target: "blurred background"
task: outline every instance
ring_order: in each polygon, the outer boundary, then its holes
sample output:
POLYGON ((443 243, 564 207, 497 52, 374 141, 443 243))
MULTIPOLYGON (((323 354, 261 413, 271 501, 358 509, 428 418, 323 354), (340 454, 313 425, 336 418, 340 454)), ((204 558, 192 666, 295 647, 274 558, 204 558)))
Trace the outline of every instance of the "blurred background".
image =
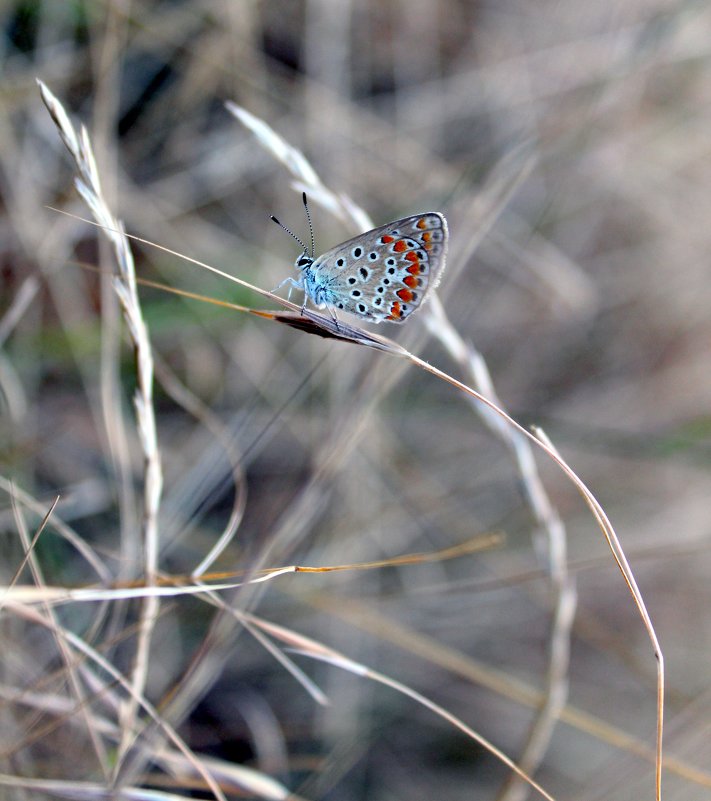
MULTIPOLYGON (((377 225, 427 209, 446 213, 452 239, 439 296, 454 331, 484 357, 501 402, 523 426, 540 425, 603 505, 621 538, 660 638, 667 664, 666 799, 707 799, 711 791, 711 584, 709 467, 711 463, 711 8, 701 2, 470 2, 466 0, 73 2, 0 1, 2 80, 0 92, 0 365, 3 582, 8 583, 22 563, 21 519, 32 536, 56 495, 62 496, 34 552, 41 574, 24 569, 19 583, 70 587, 142 579, 141 500, 145 480, 134 416, 135 360, 109 279, 113 256, 95 229, 48 207, 90 217, 73 185, 73 166, 34 83, 41 78, 91 135, 107 203, 130 231, 270 290, 293 272, 298 246, 268 219, 273 213, 303 238, 309 232, 294 177, 224 107, 226 99, 241 105, 304 153, 327 188, 365 210, 377 225), (104 574, 79 549, 90 549, 104 574)), ((565 526, 552 566, 552 532, 534 512, 511 451, 455 389, 385 354, 318 338, 233 311, 142 286, 140 295, 156 361, 155 406, 163 469, 159 565, 164 575, 190 575, 232 521, 232 538, 211 570, 244 571, 256 566, 351 564, 442 551, 494 530, 504 537, 496 549, 418 564, 283 577, 254 592, 223 595, 227 604, 314 639, 406 685, 446 708, 518 762, 549 699, 562 703, 528 756, 534 777, 558 799, 652 799, 656 665, 649 639, 600 531, 572 484, 543 454, 536 457, 551 508, 565 526), (577 587, 577 610, 569 628, 553 622, 571 609, 577 587)), ((314 799, 509 799, 525 797, 500 760, 412 699, 339 668, 288 654, 331 701, 320 705, 253 632, 195 597, 163 601, 151 646, 146 693, 196 754, 274 778, 299 797, 314 799)), ((119 740, 120 716, 86 663, 80 678, 94 693, 80 710, 71 705, 65 663, 51 634, 13 603, 2 612, 2 774, 26 778, 107 783, 85 716, 88 709, 110 754, 119 740)), ((62 605, 58 621, 130 676, 138 602, 62 605)), ((137 274, 177 288, 261 308, 265 299, 164 252, 136 243, 137 274)), ((376 328, 467 383, 472 378, 426 328, 424 309, 403 326, 376 328)), ((160 767, 141 754, 125 783, 206 797, 197 777, 160 767)), ((316 201, 311 209, 319 252, 359 232, 316 201)), ((134 743, 135 752, 169 746, 155 738, 134 743)))

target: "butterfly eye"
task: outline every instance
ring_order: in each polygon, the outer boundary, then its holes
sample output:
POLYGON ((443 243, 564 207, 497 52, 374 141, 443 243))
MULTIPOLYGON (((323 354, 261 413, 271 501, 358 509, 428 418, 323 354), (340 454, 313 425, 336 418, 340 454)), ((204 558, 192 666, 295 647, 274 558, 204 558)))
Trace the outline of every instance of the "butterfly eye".
POLYGON ((307 265, 312 261, 307 256, 303 256, 298 259, 297 264, 298 267, 302 267, 307 265))

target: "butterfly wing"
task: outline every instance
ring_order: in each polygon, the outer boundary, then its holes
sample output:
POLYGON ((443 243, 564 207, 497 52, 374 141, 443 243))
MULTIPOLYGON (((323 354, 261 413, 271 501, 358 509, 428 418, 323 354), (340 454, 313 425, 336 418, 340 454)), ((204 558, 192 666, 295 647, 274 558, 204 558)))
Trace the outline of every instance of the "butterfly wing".
POLYGON ((372 230, 345 242, 326 252, 313 262, 306 280, 311 297, 318 303, 341 309, 375 322, 402 322, 421 305, 427 292, 436 286, 444 269, 448 237, 447 223, 443 215, 436 212, 427 212, 398 220, 372 230))

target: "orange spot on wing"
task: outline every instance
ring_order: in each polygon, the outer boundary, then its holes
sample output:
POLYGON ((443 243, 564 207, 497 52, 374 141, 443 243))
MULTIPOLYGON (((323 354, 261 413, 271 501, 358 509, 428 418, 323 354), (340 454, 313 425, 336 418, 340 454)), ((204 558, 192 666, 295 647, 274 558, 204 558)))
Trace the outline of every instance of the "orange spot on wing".
POLYGON ((399 289, 396 293, 400 299, 404 302, 408 302, 412 301, 413 297, 413 293, 408 289, 399 289))
POLYGON ((407 246, 406 242, 404 240, 400 240, 396 242, 396 243, 393 247, 394 251, 399 253, 404 251, 408 249, 407 246))
POLYGON ((427 232, 423 233, 421 238, 423 242, 428 242, 431 240, 432 236, 431 232, 427 232))
POLYGON ((397 300, 392 305, 390 311, 390 317, 394 319, 398 319, 402 316, 402 312, 400 304, 397 300))
POLYGON ((394 241, 394 237, 393 237, 389 235, 383 235, 380 240, 382 244, 388 244, 394 241))
POLYGON ((416 252, 411 250, 407 253, 406 253, 404 258, 412 262, 414 262, 418 261, 418 257, 416 252))
POLYGON ((418 284, 418 279, 413 275, 408 275, 404 277, 403 281, 407 286, 411 288, 415 288, 418 284))
POLYGON ((413 263, 407 267, 407 272, 414 276, 414 275, 418 275, 420 272, 420 267, 419 262, 415 262, 413 263))
POLYGON ((422 218, 416 223, 416 227, 422 230, 426 228, 427 224, 426 219, 422 218))

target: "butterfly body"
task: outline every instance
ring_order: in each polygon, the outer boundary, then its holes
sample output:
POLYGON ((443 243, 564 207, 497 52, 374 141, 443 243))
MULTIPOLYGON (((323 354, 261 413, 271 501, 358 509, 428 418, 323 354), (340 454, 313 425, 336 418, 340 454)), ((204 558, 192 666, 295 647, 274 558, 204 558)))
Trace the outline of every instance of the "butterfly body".
POLYGON ((448 238, 447 224, 443 215, 436 212, 427 212, 398 220, 364 233, 337 246, 314 258, 305 251, 295 262, 295 267, 301 274, 298 280, 288 279, 295 286, 302 289, 317 307, 346 311, 371 322, 402 322, 421 305, 427 292, 436 286, 444 268, 448 238))

